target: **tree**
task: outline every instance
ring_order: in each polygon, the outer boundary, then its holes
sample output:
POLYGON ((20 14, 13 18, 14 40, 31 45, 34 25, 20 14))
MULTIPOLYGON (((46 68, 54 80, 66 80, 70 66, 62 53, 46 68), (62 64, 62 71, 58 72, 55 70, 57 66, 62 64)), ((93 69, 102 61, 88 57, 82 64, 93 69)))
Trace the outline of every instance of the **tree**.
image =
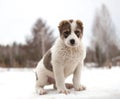
POLYGON ((94 48, 96 52, 96 55, 97 61, 100 67, 105 61, 106 61, 111 59, 113 51, 114 50, 116 49, 114 48, 118 49, 116 42, 117 38, 115 28, 111 18, 110 15, 109 11, 105 5, 103 4, 100 10, 99 8, 96 12, 95 17, 93 24, 93 37, 92 42, 94 42, 94 48))
POLYGON ((0 66, 7 67, 32 67, 36 66, 36 63, 41 59, 44 54, 52 45, 55 39, 54 38, 53 34, 52 34, 53 32, 46 24, 42 19, 38 19, 34 25, 32 29, 32 36, 31 38, 26 40, 27 41, 26 44, 18 44, 15 42, 14 41, 13 45, 9 45, 5 46, 4 45, 0 45, 0 66))
POLYGON ((33 59, 31 60, 36 60, 36 61, 40 60, 45 53, 52 45, 55 39, 54 38, 53 33, 52 35, 53 31, 51 30, 50 29, 42 19, 38 19, 35 23, 32 29, 32 37, 29 39, 27 39, 28 50, 26 51, 30 54, 28 55, 32 55, 29 57, 33 59))

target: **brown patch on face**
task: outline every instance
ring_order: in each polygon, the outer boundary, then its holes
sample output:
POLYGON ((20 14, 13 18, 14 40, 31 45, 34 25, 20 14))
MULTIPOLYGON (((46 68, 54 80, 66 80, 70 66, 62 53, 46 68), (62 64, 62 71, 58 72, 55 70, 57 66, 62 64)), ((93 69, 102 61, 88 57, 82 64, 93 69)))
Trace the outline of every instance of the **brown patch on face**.
POLYGON ((76 28, 75 33, 78 37, 82 38, 83 34, 83 24, 80 20, 76 20, 77 27, 76 28))
POLYGON ((61 38, 66 38, 70 35, 71 31, 71 26, 69 22, 70 21, 64 20, 60 22, 59 26, 58 26, 61 38))
POLYGON ((73 19, 70 19, 69 22, 72 23, 73 21, 73 19))
POLYGON ((44 57, 43 63, 46 69, 51 70, 49 71, 53 71, 52 65, 51 62, 51 54, 50 50, 48 50, 44 57))

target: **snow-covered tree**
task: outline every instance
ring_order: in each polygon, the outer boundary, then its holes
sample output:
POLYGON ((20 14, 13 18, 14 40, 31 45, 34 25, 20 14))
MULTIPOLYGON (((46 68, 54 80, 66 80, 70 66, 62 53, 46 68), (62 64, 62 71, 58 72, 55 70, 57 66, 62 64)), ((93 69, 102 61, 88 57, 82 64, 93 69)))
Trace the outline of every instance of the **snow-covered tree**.
POLYGON ((115 27, 111 18, 109 11, 105 5, 103 4, 101 8, 102 9, 97 9, 95 16, 95 18, 93 24, 93 34, 92 38, 93 36, 92 42, 94 46, 94 48, 96 52, 96 57, 99 65, 101 65, 107 60, 111 60, 109 59, 113 56, 111 55, 115 52, 113 52, 117 47, 116 43, 117 39, 115 28, 115 27))

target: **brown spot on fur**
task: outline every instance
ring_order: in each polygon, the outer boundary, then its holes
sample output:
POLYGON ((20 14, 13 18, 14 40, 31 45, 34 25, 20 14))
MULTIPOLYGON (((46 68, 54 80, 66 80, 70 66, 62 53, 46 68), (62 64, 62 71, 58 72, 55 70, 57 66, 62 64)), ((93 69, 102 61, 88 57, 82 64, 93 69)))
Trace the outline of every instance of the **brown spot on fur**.
POLYGON ((73 84, 69 83, 65 83, 66 88, 68 89, 72 89, 74 87, 73 84))
MULTIPOLYGON (((76 31, 78 32, 79 31, 81 39, 83 35, 83 24, 80 20, 76 20, 77 28, 76 26, 76 31)), ((76 33, 76 34, 77 34, 77 33, 76 33)))
POLYGON ((73 19, 70 19, 69 22, 72 23, 73 21, 73 19))
POLYGON ((62 21, 61 21, 58 27, 59 29, 60 35, 63 39, 68 37, 70 35, 71 31, 71 26, 69 22, 70 21, 64 20, 62 21))
POLYGON ((47 69, 51 71, 53 71, 52 65, 51 62, 51 54, 50 50, 48 50, 44 57, 43 62, 44 65, 46 69, 47 69))
MULTIPOLYGON (((69 83, 65 83, 66 88, 68 89, 72 89, 74 87, 73 84, 69 83)), ((57 89, 56 84, 54 82, 53 85, 54 83, 53 88, 56 89, 57 89)))
POLYGON ((48 76, 48 83, 51 84, 55 84, 55 79, 52 78, 48 76))

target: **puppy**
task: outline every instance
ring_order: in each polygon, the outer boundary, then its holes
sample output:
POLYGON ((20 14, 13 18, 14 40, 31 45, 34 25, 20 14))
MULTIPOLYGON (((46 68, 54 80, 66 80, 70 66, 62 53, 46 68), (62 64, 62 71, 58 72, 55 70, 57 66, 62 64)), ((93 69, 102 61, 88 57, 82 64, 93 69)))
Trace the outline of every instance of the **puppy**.
POLYGON ((46 90, 45 92, 44 87, 46 85, 54 84, 54 87, 57 88, 58 92, 68 94, 70 91, 66 88, 70 88, 74 87, 75 90, 80 91, 85 89, 85 87, 80 84, 80 81, 81 69, 83 65, 86 54, 86 53, 83 42, 82 43, 83 31, 83 25, 81 21, 79 20, 64 20, 60 22, 58 28, 60 33, 60 37, 58 37, 55 43, 52 47, 52 48, 48 50, 39 63, 38 63, 35 71, 36 75, 36 89, 37 93, 42 94, 40 95, 46 94, 46 90), (73 74, 73 84, 65 84, 65 79, 72 74, 73 74))

